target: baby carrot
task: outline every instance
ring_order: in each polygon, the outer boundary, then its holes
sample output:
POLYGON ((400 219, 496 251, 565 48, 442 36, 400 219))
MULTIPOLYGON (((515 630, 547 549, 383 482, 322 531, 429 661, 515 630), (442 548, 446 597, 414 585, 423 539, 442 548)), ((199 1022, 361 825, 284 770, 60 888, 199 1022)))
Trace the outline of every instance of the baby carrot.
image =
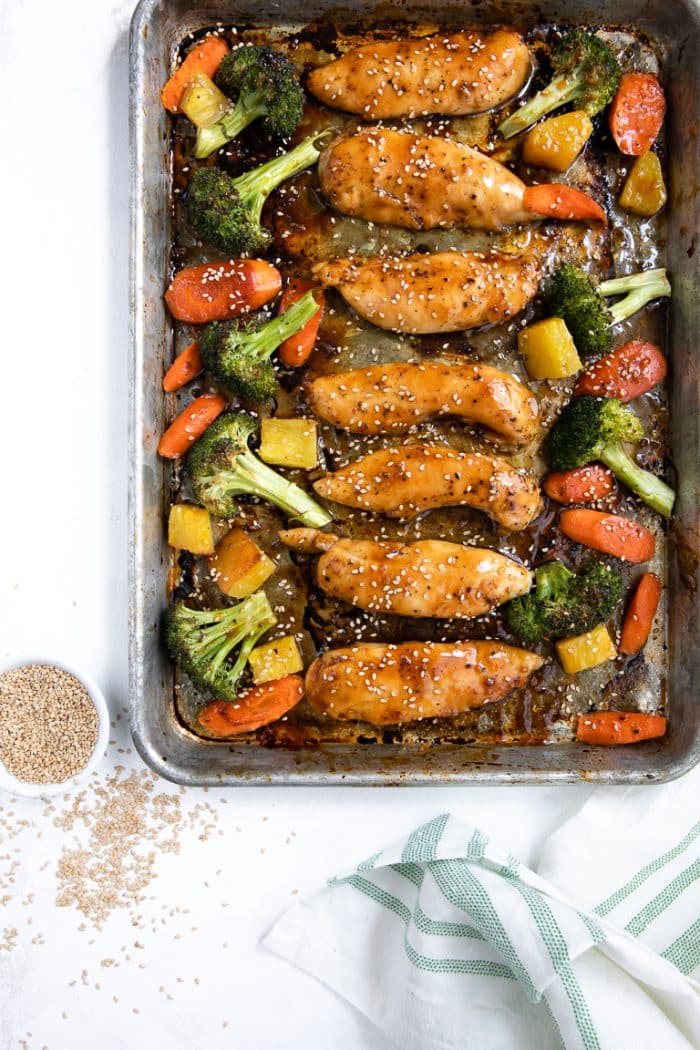
POLYGON ((526 186, 523 196, 523 206, 537 215, 568 221, 598 221, 607 225, 607 217, 603 208, 592 198, 576 188, 556 183, 526 186))
POLYGON ((652 343, 634 339, 591 364, 579 378, 574 390, 574 396, 589 395, 615 398, 626 403, 652 390, 665 378, 667 371, 666 359, 659 349, 652 343))
POLYGON ((611 471, 597 464, 590 464, 564 472, 552 472, 544 480, 543 487, 546 493, 551 499, 564 504, 585 503, 594 502, 610 494, 614 487, 614 480, 611 471))
POLYGON ((278 355, 283 364, 289 367, 298 367, 305 363, 313 350, 323 315, 325 301, 323 292, 315 282, 304 279, 293 279, 287 286, 280 301, 279 314, 283 314, 308 291, 316 289, 314 297, 321 307, 300 331, 286 339, 279 347, 278 355))
POLYGON ((605 746, 631 744, 663 736, 666 731, 666 718, 662 716, 630 711, 605 711, 579 715, 575 738, 582 743, 605 746))
POLYGON ((655 540, 653 534, 644 526, 639 523, 618 515, 610 514, 585 508, 576 508, 561 512, 559 522, 560 529, 565 535, 576 542, 629 562, 638 563, 646 561, 653 556, 655 549, 655 540))
POLYGON ((173 392, 178 390, 189 382, 203 371, 203 363, 201 358, 199 342, 195 341, 188 345, 175 359, 163 378, 163 389, 167 392, 173 392))
POLYGON ((227 401, 219 395, 207 394, 193 400, 173 421, 161 437, 158 447, 158 453, 165 458, 176 459, 184 455, 195 441, 199 438, 226 407, 227 401))
POLYGON ((282 678, 266 682, 242 691, 235 702, 215 700, 206 705, 197 718, 201 724, 210 734, 222 737, 229 737, 240 733, 249 732, 279 719, 298 703, 304 692, 304 681, 300 675, 288 675, 282 678))
POLYGON ((644 573, 628 605, 623 622, 619 650, 626 655, 634 655, 642 649, 648 640, 658 606, 662 590, 660 580, 652 573, 644 573))
POLYGON ((216 36, 208 36, 190 51, 180 66, 166 83, 161 92, 161 101, 164 107, 173 113, 177 113, 185 91, 192 81, 197 73, 203 73, 212 79, 223 58, 228 53, 229 48, 225 41, 216 36))
POLYGON ((204 263, 183 269, 177 273, 165 294, 165 300, 173 316, 177 319, 188 323, 201 324, 217 320, 225 320, 236 317, 244 312, 256 310, 279 293, 281 286, 281 275, 276 268, 264 260, 254 259, 204 263))
POLYGON ((657 137, 663 122, 666 106, 664 91, 658 79, 650 73, 633 72, 622 75, 617 91, 610 108, 608 119, 610 131, 620 152, 626 155, 638 156, 648 151, 657 137))

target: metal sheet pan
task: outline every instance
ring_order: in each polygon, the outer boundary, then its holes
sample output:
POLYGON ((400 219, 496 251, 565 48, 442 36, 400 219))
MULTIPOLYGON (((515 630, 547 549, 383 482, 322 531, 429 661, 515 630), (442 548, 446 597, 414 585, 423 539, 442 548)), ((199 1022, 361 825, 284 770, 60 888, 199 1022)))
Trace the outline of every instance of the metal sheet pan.
MULTIPOLYGON (((151 767, 176 782, 198 784, 382 784, 446 782, 568 782, 585 779, 610 783, 658 781, 678 776, 700 758, 700 709, 692 683, 698 679, 698 468, 700 391, 696 361, 700 275, 696 266, 699 78, 697 50, 693 47, 700 25, 698 0, 641 4, 625 0, 612 11, 590 10, 572 0, 560 0, 535 12, 515 2, 463 5, 451 17, 464 24, 555 22, 633 25, 662 43, 666 56, 666 84, 669 98, 668 137, 670 184, 667 260, 674 288, 669 343, 672 368, 670 388, 672 456, 680 479, 677 515, 669 542, 667 699, 671 729, 665 739, 626 749, 591 749, 571 744, 443 744, 437 748, 386 744, 335 744, 297 750, 204 741, 185 728, 176 717, 173 701, 173 672, 160 641, 160 621, 165 604, 169 554, 164 544, 163 523, 169 496, 167 468, 156 458, 155 447, 166 418, 160 383, 171 342, 170 324, 162 303, 171 234, 168 124, 158 98, 173 52, 187 33, 217 23, 284 27, 309 22, 330 10, 330 4, 300 0, 291 13, 272 2, 214 2, 193 10, 182 0, 142 0, 134 15, 131 38, 132 304, 130 519, 133 539, 130 557, 130 706, 132 733, 140 753, 151 767)), ((412 3, 384 4, 377 16, 415 20, 435 17, 436 9, 412 3)), ((354 0, 350 12, 365 15, 376 7, 354 0)), ((441 21, 451 13, 439 7, 441 21)))

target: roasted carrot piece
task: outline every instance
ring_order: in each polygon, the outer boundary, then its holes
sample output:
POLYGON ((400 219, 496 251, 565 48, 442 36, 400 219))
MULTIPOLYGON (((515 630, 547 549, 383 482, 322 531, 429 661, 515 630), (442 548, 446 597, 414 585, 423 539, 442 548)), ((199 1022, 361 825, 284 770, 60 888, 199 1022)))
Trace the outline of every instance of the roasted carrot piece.
POLYGON ((577 508, 563 511, 560 515, 559 524, 562 532, 572 540, 594 549, 632 563, 640 563, 646 561, 653 556, 655 549, 655 540, 653 534, 644 526, 637 522, 618 515, 610 514, 585 508, 577 508))
POLYGON ((254 730, 279 719, 298 703, 304 692, 304 681, 300 675, 287 675, 287 676, 258 685, 241 692, 235 702, 215 700, 206 705, 199 714, 198 719, 203 728, 213 735, 227 737, 254 730))
POLYGON ((188 345, 175 359, 163 378, 163 389, 167 392, 173 392, 178 390, 189 382, 203 371, 203 363, 201 358, 199 341, 195 341, 188 345))
POLYGON ((193 48, 176 71, 166 83, 161 92, 161 102, 166 109, 173 113, 177 113, 185 91, 192 81, 197 73, 203 73, 212 79, 229 48, 225 41, 217 36, 208 36, 193 48))
POLYGON ((658 577, 652 573, 644 573, 631 599, 626 611, 622 627, 619 650, 626 655, 634 655, 642 649, 648 640, 660 599, 662 588, 658 577))
POLYGON ((191 446, 205 431, 226 407, 227 401, 219 395, 207 394, 193 400, 173 421, 161 437, 158 447, 158 453, 163 457, 173 459, 179 458, 187 452, 191 446))
POLYGON ((607 746, 631 744, 663 736, 666 732, 667 722, 664 716, 628 711, 605 711, 579 715, 575 738, 582 743, 607 746))
POLYGON ((574 396, 589 395, 615 398, 626 403, 650 391, 665 379, 667 372, 667 362, 661 351, 654 344, 640 340, 632 340, 591 364, 579 378, 574 390, 574 396))
POLYGON ((305 363, 313 350, 324 311, 325 299, 323 292, 318 284, 310 280, 304 279, 294 279, 287 285, 280 301, 279 314, 284 313, 308 291, 315 290, 314 298, 321 308, 316 313, 299 332, 285 340, 279 347, 278 355, 283 364, 289 367, 298 367, 305 363))
POLYGON ((585 503, 594 502, 610 494, 614 488, 614 479, 611 471, 598 464, 590 464, 564 472, 551 472, 544 480, 543 487, 547 495, 552 499, 563 504, 585 503))
POLYGON ((165 294, 165 300, 173 316, 178 320, 195 324, 203 324, 212 321, 234 318, 247 311, 254 311, 276 296, 281 288, 281 276, 278 270, 268 262, 257 259, 239 260, 201 264, 183 269, 174 278, 165 294))
POLYGON ((607 224, 607 216, 603 208, 594 200, 582 191, 566 185, 555 183, 545 184, 526 187, 523 196, 523 206, 537 215, 568 221, 597 221, 607 224))
POLYGON ((650 73, 633 72, 622 75, 617 91, 610 108, 608 119, 610 131, 620 152, 626 155, 638 156, 648 151, 656 140, 664 119, 666 107, 664 91, 658 79, 650 73))

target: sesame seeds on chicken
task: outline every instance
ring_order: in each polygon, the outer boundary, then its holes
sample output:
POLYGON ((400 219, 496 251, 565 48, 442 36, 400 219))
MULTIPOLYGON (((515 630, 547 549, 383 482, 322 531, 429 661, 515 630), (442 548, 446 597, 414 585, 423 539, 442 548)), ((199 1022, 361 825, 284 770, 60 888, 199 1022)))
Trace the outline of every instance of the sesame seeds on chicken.
POLYGON ((463 115, 483 112, 501 105, 517 94, 529 78, 532 66, 529 52, 520 35, 514 31, 498 30, 490 34, 467 32, 452 35, 390 41, 377 41, 354 48, 340 58, 311 72, 307 79, 307 87, 320 101, 332 107, 370 119, 425 116, 430 114, 463 115))

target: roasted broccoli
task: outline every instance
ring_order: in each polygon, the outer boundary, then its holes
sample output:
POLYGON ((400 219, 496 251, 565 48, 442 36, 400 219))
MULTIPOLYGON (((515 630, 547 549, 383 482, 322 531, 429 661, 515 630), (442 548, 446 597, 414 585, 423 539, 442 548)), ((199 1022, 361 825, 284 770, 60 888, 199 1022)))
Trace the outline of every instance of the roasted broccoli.
POLYGON ((251 402, 262 403, 274 396, 277 388, 273 367, 269 359, 284 340, 300 331, 320 308, 310 290, 284 313, 265 322, 261 321, 258 315, 236 322, 214 322, 205 328, 200 339, 201 354, 205 367, 225 385, 251 402))
POLYGON ((635 464, 622 446, 623 442, 638 442, 644 435, 642 424, 637 416, 615 399, 586 395, 573 399, 564 409, 548 435, 545 444, 545 453, 552 471, 564 471, 576 468, 597 460, 608 466, 619 479, 652 508, 666 517, 670 516, 675 497, 675 492, 659 478, 635 464))
POLYGON ((238 495, 256 496, 269 501, 282 509, 288 517, 310 527, 321 528, 333 520, 330 514, 298 486, 285 479, 260 460, 249 448, 249 440, 258 428, 258 421, 244 413, 230 413, 219 416, 187 454, 186 467, 196 500, 213 514, 225 518, 234 517, 238 511, 236 499, 238 495))
POLYGON ((581 356, 606 353, 612 345, 612 326, 629 317, 653 299, 671 294, 671 288, 664 269, 651 269, 623 277, 596 283, 590 275, 573 265, 564 264, 554 274, 545 304, 550 315, 563 318, 581 356), (624 296, 609 307, 603 299, 609 296, 624 296))
POLYGON ((617 89, 620 77, 620 68, 613 52, 599 37, 580 29, 576 29, 563 36, 553 50, 551 56, 551 64, 554 77, 546 87, 502 122, 498 128, 503 137, 507 139, 525 130, 543 116, 562 106, 574 102, 576 109, 584 110, 591 118, 610 103, 617 89))
POLYGON ((319 153, 314 144, 321 135, 314 135, 305 139, 292 150, 234 179, 216 168, 200 168, 193 174, 188 186, 188 206, 190 221, 197 232, 205 241, 230 254, 254 253, 263 250, 270 241, 270 233, 261 226, 261 214, 266 199, 282 182, 296 175, 317 161, 319 153))
POLYGON ((507 625, 524 643, 532 645, 544 639, 554 640, 581 634, 606 621, 622 597, 622 582, 619 574, 601 561, 591 561, 577 574, 570 571, 560 561, 554 560, 535 569, 535 587, 527 594, 516 598, 504 605, 502 611, 507 625))
POLYGON ((231 701, 236 699, 239 680, 247 662, 249 654, 263 634, 276 624, 276 619, 264 591, 258 591, 235 606, 211 610, 193 610, 182 602, 176 602, 169 611, 166 634, 168 647, 172 657, 189 677, 196 688, 219 699, 231 701), (237 646, 238 650, 233 660, 228 657, 237 646))
POLYGON ((293 65, 282 53, 269 47, 248 45, 235 49, 225 56, 215 77, 215 85, 235 102, 234 107, 213 124, 198 129, 194 155, 199 158, 207 157, 233 139, 255 120, 261 119, 266 129, 279 138, 290 138, 303 117, 304 93, 293 65))

